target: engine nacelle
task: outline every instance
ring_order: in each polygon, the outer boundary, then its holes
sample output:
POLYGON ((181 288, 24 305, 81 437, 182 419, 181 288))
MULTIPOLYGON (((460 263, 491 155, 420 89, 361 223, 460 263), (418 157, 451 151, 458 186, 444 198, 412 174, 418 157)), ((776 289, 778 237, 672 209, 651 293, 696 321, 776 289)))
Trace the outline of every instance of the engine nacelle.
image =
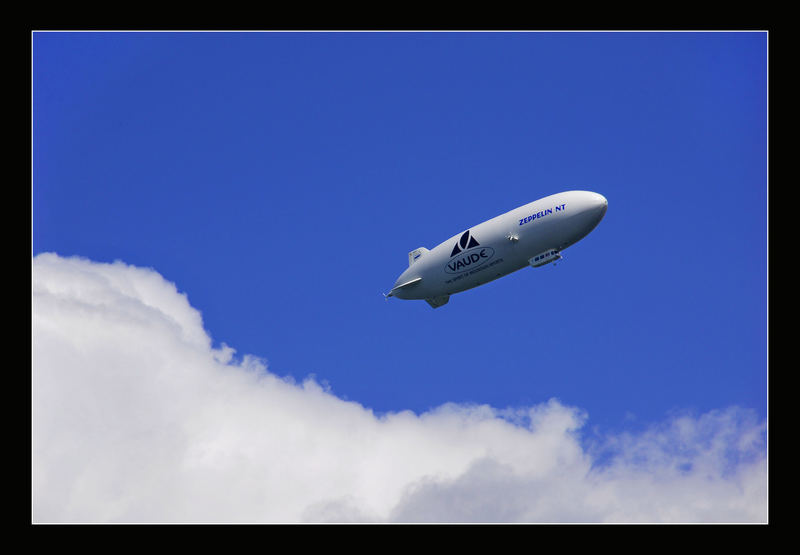
POLYGON ((528 261, 532 267, 539 267, 558 260, 562 258, 558 250, 554 249, 551 249, 535 256, 528 261))

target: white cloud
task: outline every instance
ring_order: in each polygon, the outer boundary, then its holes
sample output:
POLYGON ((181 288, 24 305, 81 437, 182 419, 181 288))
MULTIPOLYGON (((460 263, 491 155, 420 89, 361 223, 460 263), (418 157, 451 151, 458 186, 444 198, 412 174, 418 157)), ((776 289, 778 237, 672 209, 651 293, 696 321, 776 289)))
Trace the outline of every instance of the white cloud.
POLYGON ((694 417, 680 415, 643 433, 607 438, 593 448, 583 447, 578 435, 588 416, 555 400, 513 414, 486 406, 445 405, 420 416, 407 411, 378 417, 360 404, 340 400, 311 379, 297 385, 269 373, 263 360, 247 356, 235 361, 231 348, 213 349, 200 315, 177 289, 152 270, 42 254, 33 263, 32 488, 33 522, 300 522, 304 521, 659 522, 764 522, 767 518, 765 427, 751 412, 732 408, 694 417))

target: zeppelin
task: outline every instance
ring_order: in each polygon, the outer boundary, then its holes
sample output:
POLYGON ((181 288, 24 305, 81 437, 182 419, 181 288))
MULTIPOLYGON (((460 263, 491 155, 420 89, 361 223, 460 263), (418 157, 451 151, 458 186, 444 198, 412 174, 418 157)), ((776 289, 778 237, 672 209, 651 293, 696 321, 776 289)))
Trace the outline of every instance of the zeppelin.
POLYGON ((536 268, 561 259, 561 252, 586 236, 598 225, 605 215, 608 203, 605 197, 597 193, 586 191, 568 191, 549 196, 522 206, 465 230, 430 250, 422 246, 408 254, 409 266, 399 277, 386 297, 426 300, 434 309, 448 303, 450 295, 479 286, 528 266, 536 268))

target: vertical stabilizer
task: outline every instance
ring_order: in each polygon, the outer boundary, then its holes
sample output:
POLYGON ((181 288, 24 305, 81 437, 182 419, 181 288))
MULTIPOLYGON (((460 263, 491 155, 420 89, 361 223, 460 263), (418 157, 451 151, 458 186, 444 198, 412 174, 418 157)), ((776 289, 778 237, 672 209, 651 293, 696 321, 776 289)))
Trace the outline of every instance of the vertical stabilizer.
POLYGON ((420 247, 415 250, 410 252, 408 256, 409 258, 409 267, 422 256, 430 250, 424 247, 420 247))
POLYGON ((442 295, 434 297, 425 299, 432 308, 437 308, 446 304, 449 300, 450 295, 442 295))

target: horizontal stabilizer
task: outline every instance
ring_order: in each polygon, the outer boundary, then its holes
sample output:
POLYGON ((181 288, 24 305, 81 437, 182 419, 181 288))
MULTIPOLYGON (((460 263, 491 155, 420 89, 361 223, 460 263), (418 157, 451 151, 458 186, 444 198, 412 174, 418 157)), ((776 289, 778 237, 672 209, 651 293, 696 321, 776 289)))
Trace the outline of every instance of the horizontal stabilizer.
POLYGON ((403 288, 409 287, 418 283, 422 281, 422 277, 418 277, 401 284, 394 287, 392 289, 386 296, 388 297, 392 296, 397 291, 403 288))
POLYGON ((424 247, 420 247, 410 252, 408 256, 409 258, 409 267, 415 262, 422 256, 430 250, 424 247))
POLYGON ((444 305, 448 303, 450 295, 443 295, 425 299, 428 304, 433 308, 437 308, 444 305))

